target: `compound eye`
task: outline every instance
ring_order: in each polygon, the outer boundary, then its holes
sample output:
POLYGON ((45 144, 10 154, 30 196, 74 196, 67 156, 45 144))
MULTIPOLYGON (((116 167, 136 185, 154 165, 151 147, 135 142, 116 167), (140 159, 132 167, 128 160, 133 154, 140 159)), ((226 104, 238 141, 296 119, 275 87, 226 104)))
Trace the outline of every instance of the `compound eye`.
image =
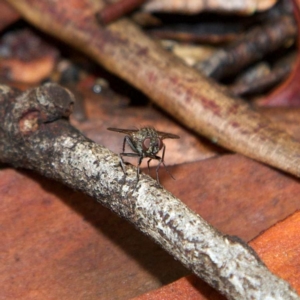
POLYGON ((151 140, 150 138, 145 138, 143 141, 142 146, 144 151, 147 151, 149 149, 151 140))
POLYGON ((163 146, 163 143, 161 138, 158 138, 157 140, 157 144, 160 151, 161 150, 163 146))

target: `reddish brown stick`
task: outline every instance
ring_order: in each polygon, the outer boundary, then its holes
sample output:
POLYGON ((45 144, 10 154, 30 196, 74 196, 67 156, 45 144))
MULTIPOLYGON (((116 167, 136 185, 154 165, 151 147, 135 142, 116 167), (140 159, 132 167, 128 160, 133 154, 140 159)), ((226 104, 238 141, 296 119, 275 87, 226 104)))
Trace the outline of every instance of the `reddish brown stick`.
POLYGON ((21 12, 22 16, 43 30, 79 48, 109 70, 141 90, 157 104, 183 124, 199 134, 204 135, 214 142, 227 148, 263 162, 300 177, 300 143, 294 140, 285 132, 281 131, 257 112, 252 110, 247 104, 228 96, 223 89, 196 71, 187 66, 164 50, 154 41, 150 39, 136 26, 126 19, 119 20, 104 28, 100 26, 93 17, 99 7, 92 7, 93 0, 71 0, 66 3, 61 1, 54 5, 52 0, 26 0, 20 1, 6 0, 21 12))
POLYGON ((121 0, 117 2, 112 4, 107 5, 106 7, 96 14, 96 16, 99 22, 103 25, 105 25, 112 22, 129 13, 138 7, 145 2, 147 1, 145 0, 121 0))

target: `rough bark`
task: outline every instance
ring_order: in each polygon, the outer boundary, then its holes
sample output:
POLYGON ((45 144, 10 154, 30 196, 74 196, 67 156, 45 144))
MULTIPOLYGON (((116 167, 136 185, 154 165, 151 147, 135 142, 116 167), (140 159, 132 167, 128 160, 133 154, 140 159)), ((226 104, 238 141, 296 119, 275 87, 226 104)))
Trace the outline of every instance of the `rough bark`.
POLYGON ((118 156, 102 146, 94 143, 69 124, 68 119, 74 102, 73 97, 68 91, 54 84, 47 84, 41 87, 22 92, 4 85, 0 85, 0 117, 2 121, 0 125, 0 161, 19 167, 31 169, 64 183, 71 187, 82 191, 93 197, 99 202, 134 224, 139 230, 148 235, 192 271, 230 299, 298 299, 297 295, 287 283, 270 273, 251 248, 232 237, 222 235, 180 201, 160 186, 147 175, 141 174, 140 180, 136 186, 136 167, 127 167, 128 176, 124 174, 119 164, 118 156))

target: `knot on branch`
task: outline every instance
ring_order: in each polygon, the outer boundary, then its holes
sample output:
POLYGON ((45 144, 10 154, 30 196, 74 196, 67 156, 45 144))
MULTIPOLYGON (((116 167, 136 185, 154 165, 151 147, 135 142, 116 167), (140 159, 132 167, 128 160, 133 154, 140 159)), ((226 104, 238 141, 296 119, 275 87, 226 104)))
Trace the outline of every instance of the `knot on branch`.
MULTIPOLYGON (((28 90, 24 92, 4 85, 0 85, 0 119, 2 120, 0 128, 0 161, 12 164, 17 167, 38 168, 43 160, 46 165, 49 157, 54 157, 53 146, 57 138, 62 136, 66 137, 70 136, 79 138, 80 136, 76 129, 72 127, 67 119, 72 111, 74 103, 74 96, 66 89, 56 84, 50 83, 45 84, 45 85, 28 90), (44 154, 47 159, 42 158, 44 154)), ((45 169, 43 173, 50 173, 49 169, 45 169)))
POLYGON ((18 129, 22 135, 27 135, 33 133, 38 130, 41 124, 49 123, 62 118, 68 118, 72 111, 75 100, 73 94, 65 88, 53 83, 48 83, 42 86, 32 89, 22 94, 17 98, 17 102, 15 105, 15 116, 18 121, 18 129))
POLYGON ((36 96, 37 104, 39 107, 41 112, 45 113, 45 119, 43 119, 43 122, 50 122, 62 117, 69 117, 72 112, 75 101, 74 95, 67 89, 57 84, 53 83, 48 83, 36 89, 36 96))

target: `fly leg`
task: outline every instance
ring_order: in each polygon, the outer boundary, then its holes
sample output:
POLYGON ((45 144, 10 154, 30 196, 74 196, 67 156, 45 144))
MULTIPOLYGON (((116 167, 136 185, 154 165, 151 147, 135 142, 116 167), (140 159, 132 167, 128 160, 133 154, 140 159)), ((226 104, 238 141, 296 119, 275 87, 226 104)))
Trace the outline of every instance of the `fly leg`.
POLYGON ((153 159, 151 158, 147 161, 148 173, 149 175, 150 173, 150 161, 153 159))
POLYGON ((139 157, 137 169, 137 184, 139 180, 140 168, 140 166, 143 159, 143 156, 138 153, 138 151, 132 142, 129 136, 125 136, 124 140, 123 141, 123 149, 122 147, 123 152, 121 153, 119 154, 120 162, 124 174, 126 174, 125 168, 125 164, 123 158, 123 156, 132 157, 139 157), (126 142, 135 153, 126 153, 124 152, 125 150, 126 142))
POLYGON ((123 156, 132 157, 139 157, 139 159, 137 169, 137 181, 139 180, 140 166, 140 165, 142 161, 143 157, 136 153, 125 153, 123 152, 119 154, 120 162, 122 169, 125 175, 127 175, 125 168, 125 164, 123 158, 123 156))
POLYGON ((163 157, 155 156, 155 159, 159 160, 159 161, 158 165, 156 169, 157 183, 160 184, 159 179, 159 177, 158 172, 161 165, 162 164, 167 172, 174 181, 175 179, 166 166, 164 162, 165 149, 166 149, 165 145, 163 145, 163 149, 162 156, 163 157))
MULTIPOLYGON (((119 158, 121 167, 125 175, 127 174, 126 172, 124 160, 123 161, 123 156, 132 157, 139 157, 139 165, 141 164, 142 157, 137 153, 137 149, 134 146, 129 136, 125 136, 125 137, 123 141, 122 153, 119 154, 119 158), (125 150, 126 142, 135 153, 126 153, 124 152, 125 150)), ((139 176, 139 167, 138 168, 138 178, 139 176)))
POLYGON ((137 169, 137 184, 139 181, 140 167, 141 163, 143 159, 143 156, 140 156, 139 159, 137 169))

